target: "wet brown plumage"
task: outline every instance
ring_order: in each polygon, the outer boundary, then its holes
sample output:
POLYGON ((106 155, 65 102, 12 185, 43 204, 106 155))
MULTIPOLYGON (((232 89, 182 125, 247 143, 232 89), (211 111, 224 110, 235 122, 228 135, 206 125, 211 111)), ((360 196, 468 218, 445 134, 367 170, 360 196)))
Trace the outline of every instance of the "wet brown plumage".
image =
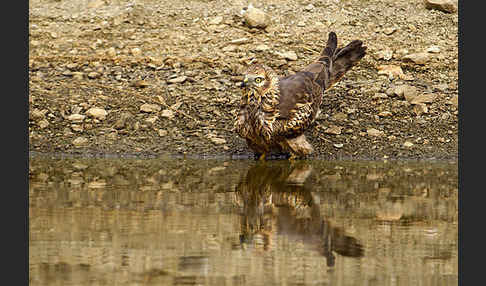
POLYGON ((326 46, 317 60, 306 67, 301 71, 288 76, 279 78, 273 70, 265 65, 255 64, 248 68, 243 85, 244 89, 241 99, 239 112, 235 124, 236 132, 245 139, 250 149, 262 159, 273 150, 290 153, 292 158, 304 156, 313 153, 313 147, 306 139, 304 133, 311 125, 319 113, 324 91, 335 83, 365 55, 366 47, 362 45, 362 41, 358 40, 353 41, 343 48, 337 48, 337 37, 335 33, 331 32, 326 46))

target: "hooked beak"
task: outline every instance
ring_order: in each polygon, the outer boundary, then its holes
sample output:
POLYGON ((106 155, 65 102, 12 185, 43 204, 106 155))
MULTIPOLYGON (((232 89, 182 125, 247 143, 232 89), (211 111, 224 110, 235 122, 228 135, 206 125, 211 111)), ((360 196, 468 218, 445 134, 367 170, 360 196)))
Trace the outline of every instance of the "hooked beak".
POLYGON ((246 77, 245 77, 241 84, 241 86, 242 88, 247 86, 248 82, 248 78, 246 77))

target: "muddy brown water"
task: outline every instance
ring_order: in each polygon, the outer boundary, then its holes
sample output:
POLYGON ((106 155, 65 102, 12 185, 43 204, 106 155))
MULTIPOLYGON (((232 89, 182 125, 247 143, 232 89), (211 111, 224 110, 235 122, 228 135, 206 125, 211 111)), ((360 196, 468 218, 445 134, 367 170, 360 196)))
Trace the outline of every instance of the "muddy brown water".
POLYGON ((458 175, 457 162, 377 161, 297 161, 292 164, 284 160, 273 160, 262 163, 251 160, 148 158, 53 158, 34 156, 29 159, 29 285, 458 285, 458 175))

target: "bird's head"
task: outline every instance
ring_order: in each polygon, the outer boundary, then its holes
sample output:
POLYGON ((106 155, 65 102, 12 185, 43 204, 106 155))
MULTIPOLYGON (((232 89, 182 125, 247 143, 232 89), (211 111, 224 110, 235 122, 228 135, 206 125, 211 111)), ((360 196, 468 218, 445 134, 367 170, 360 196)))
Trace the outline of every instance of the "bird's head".
POLYGON ((260 64, 253 64, 246 71, 244 79, 242 83, 242 87, 250 89, 256 95, 264 95, 268 90, 276 85, 277 81, 277 77, 271 68, 260 64))

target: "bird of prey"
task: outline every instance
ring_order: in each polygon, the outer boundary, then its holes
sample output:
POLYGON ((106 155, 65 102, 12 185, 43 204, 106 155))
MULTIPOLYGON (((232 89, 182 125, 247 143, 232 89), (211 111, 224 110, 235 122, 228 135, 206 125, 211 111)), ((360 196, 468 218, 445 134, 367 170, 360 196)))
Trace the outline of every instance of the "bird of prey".
POLYGON ((235 123, 235 130, 241 137, 245 139, 249 148, 262 160, 273 150, 281 152, 290 153, 290 160, 313 153, 313 147, 307 140, 304 133, 311 125, 319 113, 324 91, 334 84, 366 54, 366 47, 361 40, 354 40, 346 46, 341 48, 337 48, 337 37, 334 32, 330 32, 326 46, 316 61, 306 66, 303 70, 289 76, 279 77, 270 67, 260 64, 253 64, 248 68, 243 83, 243 93, 241 97, 239 109, 235 123))

